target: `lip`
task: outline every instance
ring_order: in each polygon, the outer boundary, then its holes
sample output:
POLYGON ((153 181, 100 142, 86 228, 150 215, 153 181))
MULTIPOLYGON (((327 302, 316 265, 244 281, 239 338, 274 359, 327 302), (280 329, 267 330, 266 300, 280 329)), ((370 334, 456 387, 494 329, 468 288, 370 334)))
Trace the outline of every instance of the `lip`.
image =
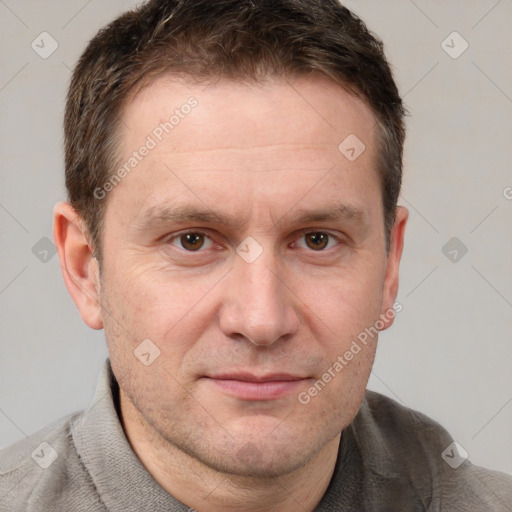
POLYGON ((270 374, 258 376, 246 373, 237 373, 233 374, 225 374, 206 377, 206 379, 223 392, 227 394, 242 400, 257 400, 261 401, 282 398, 296 390, 307 379, 303 377, 280 373, 276 374, 270 374))

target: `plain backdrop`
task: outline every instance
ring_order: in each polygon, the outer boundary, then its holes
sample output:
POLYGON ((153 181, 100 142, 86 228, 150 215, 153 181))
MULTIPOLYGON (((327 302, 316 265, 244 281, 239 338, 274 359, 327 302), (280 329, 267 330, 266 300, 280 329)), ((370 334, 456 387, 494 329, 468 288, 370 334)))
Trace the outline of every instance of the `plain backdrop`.
MULTIPOLYGON (((410 209, 398 300, 404 305, 393 327, 380 336, 376 363, 368 386, 438 420, 468 452, 473 463, 512 473, 512 65, 512 0, 351 0, 346 2, 383 41, 408 111, 404 187, 399 203, 410 209)), ((105 24, 136 3, 126 0, 67 0, 0 0, 0 228, 0 447, 35 432, 57 418, 89 405, 100 368, 107 354, 103 334, 85 327, 63 284, 57 256, 52 254, 52 205, 65 198, 63 161, 62 122, 65 96, 72 69, 89 39, 105 24)))

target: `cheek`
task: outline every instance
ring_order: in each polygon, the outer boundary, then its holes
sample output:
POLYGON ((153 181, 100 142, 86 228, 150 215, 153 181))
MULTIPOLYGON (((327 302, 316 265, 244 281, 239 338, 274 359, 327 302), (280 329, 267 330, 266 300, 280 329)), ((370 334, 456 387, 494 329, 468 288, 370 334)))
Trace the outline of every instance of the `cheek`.
POLYGON ((187 409, 188 382, 180 378, 180 370, 188 352, 193 348, 201 330, 195 310, 190 306, 197 302, 193 293, 179 293, 175 289, 155 280, 147 279, 118 279, 119 275, 107 282, 102 295, 104 307, 110 312, 105 322, 105 334, 112 368, 120 386, 137 408, 149 415, 164 415, 178 405, 183 409, 187 409))
POLYGON ((319 409, 330 409, 336 424, 356 412, 364 393, 374 360, 378 336, 378 331, 375 327, 380 315, 381 295, 378 283, 379 275, 368 272, 362 274, 346 272, 323 282, 323 286, 310 291, 310 298, 307 302, 311 307, 310 318, 306 320, 312 328, 318 344, 316 349, 321 352, 323 362, 316 376, 318 380, 315 388, 307 390, 304 400, 313 399, 318 394, 316 405, 319 409))
POLYGON ((117 269, 112 272, 107 283, 109 294, 115 305, 128 319, 130 323, 157 333, 164 329, 170 330, 173 325, 183 319, 195 303, 211 288, 213 279, 207 277, 200 280, 187 278, 186 274, 175 270, 171 271, 153 265, 141 264, 127 264, 120 261, 117 269))
POLYGON ((109 349, 117 353, 124 352, 124 359, 127 365, 139 363, 134 359, 134 351, 143 340, 149 339, 160 351, 160 357, 172 366, 179 366, 184 354, 190 350, 214 319, 215 309, 211 299, 212 291, 219 279, 215 275, 205 274, 199 278, 191 279, 187 273, 157 271, 151 270, 141 265, 134 267, 133 271, 127 270, 123 271, 120 263, 118 268, 109 274, 102 286, 102 293, 105 310, 110 312, 105 321, 105 331, 109 349))
MULTIPOLYGON (((324 350, 324 364, 316 376, 316 380, 299 396, 300 403, 310 407, 314 414, 318 414, 330 422, 334 426, 347 425, 355 415, 362 401, 373 364, 377 345, 378 336, 376 332, 363 339, 356 334, 351 336, 346 334, 350 328, 345 324, 340 326, 342 336, 329 344, 324 350)), ((357 328, 352 330, 357 333, 357 328)))
POLYGON ((383 275, 367 266, 364 271, 360 271, 356 268, 348 268, 332 270, 327 275, 317 276, 306 285, 297 282, 296 287, 298 296, 304 305, 304 311, 309 311, 310 323, 314 321, 315 317, 333 334, 345 340, 350 336, 354 337, 362 330, 374 324, 379 317, 382 299, 382 289, 383 275))

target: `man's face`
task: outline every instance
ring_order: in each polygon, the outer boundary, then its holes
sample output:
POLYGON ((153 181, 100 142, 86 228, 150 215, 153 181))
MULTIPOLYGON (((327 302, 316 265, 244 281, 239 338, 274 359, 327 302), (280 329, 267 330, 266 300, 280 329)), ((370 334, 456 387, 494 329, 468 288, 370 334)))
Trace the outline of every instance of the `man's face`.
POLYGON ((396 281, 386 254, 381 191, 376 168, 376 123, 367 105, 324 78, 250 86, 224 81, 208 86, 183 84, 166 77, 158 80, 131 100, 124 111, 121 148, 123 164, 151 137, 156 143, 109 194, 103 236, 103 261, 100 291, 103 320, 113 370, 120 384, 123 415, 136 417, 152 432, 210 467, 236 474, 261 475, 285 474, 301 466, 333 440, 354 417, 361 403, 374 358, 377 337, 370 338, 350 360, 334 368, 362 331, 374 325, 393 305, 396 281), (156 129, 193 96, 197 102, 168 132, 156 129), (337 146, 352 133, 366 145, 365 151, 353 161, 351 148, 340 151, 337 146), (324 383, 316 393, 310 389, 318 379, 324 383), (324 377, 331 367, 331 380, 324 377))

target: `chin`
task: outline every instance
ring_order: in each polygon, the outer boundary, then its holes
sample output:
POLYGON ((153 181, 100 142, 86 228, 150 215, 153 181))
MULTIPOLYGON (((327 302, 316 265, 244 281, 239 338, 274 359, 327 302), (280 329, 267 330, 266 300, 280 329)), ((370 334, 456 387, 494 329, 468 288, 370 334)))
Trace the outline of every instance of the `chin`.
POLYGON ((220 453, 212 460, 208 461, 203 459, 202 462, 217 471, 237 477, 246 477, 262 479, 274 479, 289 474, 306 465, 310 458, 304 459, 304 452, 295 449, 291 450, 289 445, 280 450, 273 446, 259 446, 249 441, 237 449, 231 450, 227 453, 220 453))
POLYGON ((249 428, 246 423, 244 428, 239 422, 235 433, 233 428, 227 428, 231 435, 224 432, 217 436, 213 436, 208 439, 203 438, 180 448, 201 463, 216 471, 238 477, 249 477, 263 479, 270 479, 290 474, 310 462, 323 444, 321 439, 313 439, 303 432, 295 432, 289 428, 284 428, 273 418, 274 422, 256 425, 253 421, 249 428))

